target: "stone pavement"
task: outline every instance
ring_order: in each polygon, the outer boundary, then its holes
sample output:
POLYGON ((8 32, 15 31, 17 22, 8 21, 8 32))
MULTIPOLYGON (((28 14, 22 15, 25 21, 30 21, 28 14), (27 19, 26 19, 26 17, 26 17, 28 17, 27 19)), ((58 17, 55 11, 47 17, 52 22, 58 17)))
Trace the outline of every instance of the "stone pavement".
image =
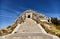
POLYGON ((17 31, 18 32, 42 32, 43 33, 39 27, 38 26, 38 25, 34 20, 30 19, 26 19, 24 23, 20 25, 20 26, 17 31))
POLYGON ((58 37, 51 35, 50 35, 46 33, 45 34, 43 30, 43 33, 40 27, 38 27, 38 25, 34 20, 30 19, 26 19, 24 23, 23 23, 16 27, 19 27, 15 29, 17 30, 15 31, 14 29, 14 33, 9 35, 4 36, 4 38, 2 39, 60 39, 58 37))

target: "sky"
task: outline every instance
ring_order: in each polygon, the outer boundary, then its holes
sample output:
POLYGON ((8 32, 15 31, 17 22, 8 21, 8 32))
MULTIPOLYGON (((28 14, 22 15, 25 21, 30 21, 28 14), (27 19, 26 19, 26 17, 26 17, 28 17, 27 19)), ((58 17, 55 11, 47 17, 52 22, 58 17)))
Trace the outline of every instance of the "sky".
POLYGON ((0 0, 0 29, 6 28, 8 26, 13 24, 17 17, 21 14, 22 14, 23 11, 30 9, 40 13, 44 14, 49 17, 55 17, 59 19, 60 19, 60 0, 0 0))

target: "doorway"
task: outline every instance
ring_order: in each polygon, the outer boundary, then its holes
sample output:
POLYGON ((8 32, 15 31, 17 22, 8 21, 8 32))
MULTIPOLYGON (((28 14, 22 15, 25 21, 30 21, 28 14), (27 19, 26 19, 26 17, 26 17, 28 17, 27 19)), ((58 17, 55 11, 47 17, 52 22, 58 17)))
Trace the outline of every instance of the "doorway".
POLYGON ((30 15, 28 15, 28 18, 30 18, 30 15))

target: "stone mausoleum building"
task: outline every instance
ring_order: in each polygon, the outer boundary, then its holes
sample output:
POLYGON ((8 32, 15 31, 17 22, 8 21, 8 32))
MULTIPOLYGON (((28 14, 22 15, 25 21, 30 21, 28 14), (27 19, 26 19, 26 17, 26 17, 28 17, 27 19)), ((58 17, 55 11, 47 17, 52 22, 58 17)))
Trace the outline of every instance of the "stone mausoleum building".
MULTIPOLYGON (((32 10, 25 10, 27 11, 23 12, 23 14, 19 16, 19 18, 17 19, 22 19, 23 21, 28 18, 34 19, 35 20, 39 20, 43 22, 46 22, 51 23, 51 18, 48 17, 40 13, 38 13, 32 10)), ((17 21, 19 22, 21 20, 17 21)))
POLYGON ((17 25, 15 29, 14 29, 12 33, 4 36, 0 36, 0 39, 60 39, 58 37, 47 33, 41 25, 36 22, 36 20, 38 20, 44 22, 51 23, 50 18, 49 18, 46 16, 42 14, 36 12, 32 10, 26 10, 26 11, 22 13, 24 14, 22 14, 18 17, 16 21, 17 25))

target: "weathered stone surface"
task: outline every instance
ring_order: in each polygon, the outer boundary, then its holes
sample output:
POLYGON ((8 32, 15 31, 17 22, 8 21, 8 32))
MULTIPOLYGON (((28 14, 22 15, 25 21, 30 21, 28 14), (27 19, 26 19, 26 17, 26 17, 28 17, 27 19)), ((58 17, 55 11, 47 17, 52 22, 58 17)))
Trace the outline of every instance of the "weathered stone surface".
POLYGON ((18 29, 16 30, 18 31, 14 31, 17 33, 14 33, 5 37, 5 39, 53 39, 53 36, 47 34, 42 32, 41 29, 40 29, 35 21, 31 19, 26 19, 24 23, 22 23, 18 29))
POLYGON ((45 30, 41 27, 40 23, 39 25, 36 23, 37 22, 32 19, 33 15, 36 16, 34 19, 36 18, 36 19, 39 19, 39 17, 43 20, 44 19, 45 20, 46 19, 47 20, 46 16, 42 15, 42 14, 39 15, 34 12, 35 11, 27 10, 25 13, 27 13, 26 16, 25 16, 25 14, 19 18, 19 20, 17 20, 18 21, 17 24, 18 24, 17 27, 14 29, 14 31, 12 32, 13 33, 5 36, 0 37, 0 39, 59 39, 58 37, 55 37, 55 36, 46 33, 45 30), (19 22, 23 21, 23 23, 20 24, 19 22), (29 15, 28 13, 30 13, 29 15), (31 13, 33 13, 33 15, 31 13), (27 18, 25 19, 25 18, 27 18), (21 18, 22 17, 22 18, 21 18), (25 18, 24 18, 25 17, 25 18), (21 19, 20 19, 21 18, 21 19), (43 19, 42 19, 43 18, 43 19), (21 20, 21 21, 20 20, 21 20), (45 32, 45 33, 44 33, 45 32))
POLYGON ((8 39, 53 39, 53 37, 43 33, 16 33, 18 34, 13 34, 5 38, 8 39))
POLYGON ((21 37, 17 37, 7 38, 10 39, 53 39, 53 38, 46 36, 19 36, 21 37))
POLYGON ((41 29, 40 29, 35 21, 31 19, 26 19, 24 23, 20 25, 20 26, 16 32, 41 32, 41 29))

